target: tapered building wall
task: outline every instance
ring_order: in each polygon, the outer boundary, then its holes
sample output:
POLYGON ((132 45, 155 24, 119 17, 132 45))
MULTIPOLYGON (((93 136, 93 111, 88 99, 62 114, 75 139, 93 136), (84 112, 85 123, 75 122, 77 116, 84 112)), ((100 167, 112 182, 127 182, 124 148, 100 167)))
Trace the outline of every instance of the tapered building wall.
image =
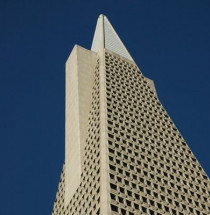
POLYGON ((111 208, 118 214, 158 214, 209 214, 209 181, 207 176, 168 115, 158 99, 154 90, 148 81, 141 73, 135 64, 113 53, 107 51, 105 57, 106 89, 107 107, 109 161, 111 208))
POLYGON ((66 125, 65 160, 53 210, 53 215, 63 214, 67 215, 100 214, 104 215, 115 214, 129 215, 146 214, 175 214, 180 215, 191 214, 206 215, 210 214, 210 183, 208 177, 202 168, 158 99, 153 81, 144 77, 105 16, 101 15, 98 20, 91 51, 75 45, 66 65, 66 125))

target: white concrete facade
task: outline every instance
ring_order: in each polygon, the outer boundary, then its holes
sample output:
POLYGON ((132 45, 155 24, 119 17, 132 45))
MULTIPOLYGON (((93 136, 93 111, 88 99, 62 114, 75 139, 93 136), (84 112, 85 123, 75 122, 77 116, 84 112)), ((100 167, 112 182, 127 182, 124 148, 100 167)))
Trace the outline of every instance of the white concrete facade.
POLYGON ((150 214, 155 215, 169 215, 173 214, 180 215, 192 214, 205 215, 210 214, 210 183, 208 177, 204 171, 158 99, 153 81, 143 76, 143 75, 105 16, 100 15, 98 20, 91 50, 85 49, 77 45, 73 49, 66 64, 65 152, 65 159, 52 214, 57 215, 115 215, 119 214, 128 215, 150 214))

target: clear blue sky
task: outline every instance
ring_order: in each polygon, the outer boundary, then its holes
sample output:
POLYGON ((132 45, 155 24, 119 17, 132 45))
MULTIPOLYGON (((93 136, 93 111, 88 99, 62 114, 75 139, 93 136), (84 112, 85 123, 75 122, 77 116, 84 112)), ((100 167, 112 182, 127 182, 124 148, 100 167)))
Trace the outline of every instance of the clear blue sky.
POLYGON ((90 48, 98 15, 102 13, 107 16, 144 75, 154 80, 159 98, 202 166, 209 176, 210 174, 210 116, 209 112, 210 108, 210 0, 143 1, 139 0, 133 1, 96 1, 70 0, 66 1, 40 0, 33 1, 19 0, 0 0, 0 118, 0 167, 1 173, 0 182, 1 186, 0 215, 45 215, 51 213, 64 158, 64 96, 65 82, 64 75, 65 63, 74 45, 78 44, 86 48, 90 48))

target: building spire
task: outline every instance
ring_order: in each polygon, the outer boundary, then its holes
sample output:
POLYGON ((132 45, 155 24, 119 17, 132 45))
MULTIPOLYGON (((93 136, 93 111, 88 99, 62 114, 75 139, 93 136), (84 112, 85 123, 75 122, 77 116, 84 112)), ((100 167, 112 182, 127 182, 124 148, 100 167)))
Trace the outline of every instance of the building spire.
POLYGON ((106 16, 101 14, 98 19, 96 27, 92 44, 91 49, 92 51, 97 52, 102 49, 104 48, 114 52, 128 59, 133 61, 132 57, 131 56, 122 42, 117 34, 109 21, 106 16))

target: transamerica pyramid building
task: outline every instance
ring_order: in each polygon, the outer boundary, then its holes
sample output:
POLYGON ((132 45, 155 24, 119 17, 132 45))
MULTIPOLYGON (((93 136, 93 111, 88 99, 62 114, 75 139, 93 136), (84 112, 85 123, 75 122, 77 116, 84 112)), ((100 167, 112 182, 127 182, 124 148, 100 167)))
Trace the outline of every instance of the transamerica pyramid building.
POLYGON ((65 159, 52 214, 57 215, 115 215, 119 214, 126 215, 137 215, 141 214, 158 215, 184 215, 188 214, 195 215, 210 215, 210 182, 207 176, 160 102, 157 95, 153 81, 143 76, 141 72, 108 20, 105 15, 100 15, 98 19, 91 50, 75 45, 66 63, 66 89, 65 124, 65 159))

